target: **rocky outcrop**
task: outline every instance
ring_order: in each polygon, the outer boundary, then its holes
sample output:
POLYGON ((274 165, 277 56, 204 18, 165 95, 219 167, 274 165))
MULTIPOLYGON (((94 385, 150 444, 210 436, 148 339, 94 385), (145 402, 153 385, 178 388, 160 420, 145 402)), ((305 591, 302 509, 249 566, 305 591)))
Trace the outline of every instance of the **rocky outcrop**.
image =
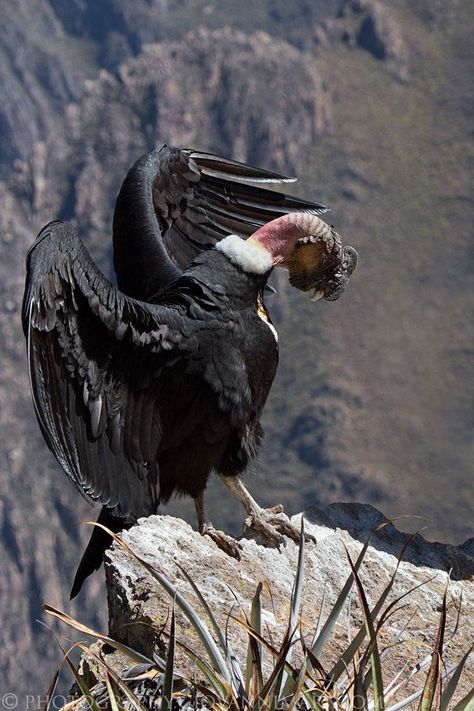
POLYGON ((131 156, 149 150, 161 141, 184 146, 201 145, 244 161, 251 160, 280 170, 293 171, 310 145, 330 127, 331 100, 314 59, 302 54, 285 42, 278 42, 265 33, 245 35, 227 28, 212 32, 203 29, 188 35, 181 43, 148 44, 139 56, 121 65, 117 75, 103 71, 98 81, 88 84, 82 103, 69 108, 70 143, 81 146, 80 154, 73 155, 75 181, 73 198, 68 206, 85 230, 100 233, 110 224, 112 204, 103 195, 114 196, 129 165, 131 156))
MULTIPOLYGON (((474 583, 474 552, 471 538, 459 546, 427 541, 420 533, 410 534, 399 531, 393 523, 387 523, 386 517, 373 506, 357 503, 335 503, 325 507, 315 505, 304 514, 311 523, 331 528, 335 525, 354 539, 363 542, 371 535, 371 546, 382 552, 396 556, 405 546, 404 561, 420 568, 431 568, 445 573, 453 580, 465 580, 470 585, 474 583)), ((421 520, 420 529, 424 528, 421 520)), ((414 518, 412 525, 417 522, 414 518)))
POLYGON ((43 0, 32 4, 26 0, 20 0, 14 3, 5 3, 2 8, 2 22, 0 28, 0 81, 2 89, 2 100, 0 108, 0 127, 2 138, 0 145, 0 179, 10 175, 16 159, 27 160, 38 143, 64 126, 64 105, 80 96, 84 79, 94 72, 86 52, 82 53, 74 40, 67 35, 50 2, 43 0))
MULTIPOLYGON (((219 624, 228 628, 229 637, 240 663, 245 665, 246 636, 242 629, 228 621, 229 611, 238 614, 239 607, 248 610, 258 583, 263 583, 263 616, 266 634, 277 646, 285 631, 298 553, 297 545, 290 541, 280 550, 264 547, 251 539, 242 539, 242 560, 238 563, 219 550, 213 542, 202 537, 183 521, 166 516, 151 516, 122 536, 131 549, 169 579, 180 593, 203 614, 200 604, 183 573, 183 569, 191 577, 209 604, 219 624)), ((400 564, 387 605, 399 596, 408 593, 399 611, 390 618, 382 633, 383 647, 397 641, 402 643, 403 653, 397 645, 384 660, 384 678, 390 679, 407 663, 409 668, 425 657, 434 644, 443 594, 449 578, 446 568, 458 569, 458 579, 449 583, 447 640, 456 628, 458 609, 460 614, 457 632, 446 648, 445 661, 447 666, 458 660, 471 644, 469 622, 474 614, 474 560, 457 548, 427 543, 419 535, 414 546, 408 548, 405 561, 400 564)), ((332 607, 350 572, 345 549, 355 561, 367 536, 373 535, 360 573, 370 605, 374 605, 388 583, 397 566, 397 558, 407 538, 390 524, 374 534, 373 527, 384 521, 384 516, 371 507, 354 504, 349 506, 339 504, 307 514, 306 531, 315 536, 317 543, 307 544, 302 602, 303 634, 311 639, 324 594, 325 600, 324 618, 332 607)), ((114 544, 106 556, 106 575, 109 610, 109 635, 150 657, 166 643, 159 632, 169 619, 172 599, 128 552, 114 544)), ((325 653, 324 663, 329 663, 347 642, 348 628, 353 636, 361 623, 361 613, 355 597, 345 607, 325 653)), ((177 637, 196 648, 200 645, 182 614, 177 612, 177 637)), ((473 665, 464 677, 462 689, 466 693, 474 679, 473 665)), ((116 667, 118 653, 114 653, 107 659, 116 667)), ((294 516, 294 523, 299 524, 301 516, 294 516)))
POLYGON ((401 25, 397 18, 396 10, 379 0, 346 0, 342 5, 337 18, 330 18, 315 26, 314 39, 317 46, 326 46, 331 42, 342 43, 349 47, 363 49, 382 62, 389 73, 397 77, 400 81, 405 82, 410 79, 409 53, 401 25))

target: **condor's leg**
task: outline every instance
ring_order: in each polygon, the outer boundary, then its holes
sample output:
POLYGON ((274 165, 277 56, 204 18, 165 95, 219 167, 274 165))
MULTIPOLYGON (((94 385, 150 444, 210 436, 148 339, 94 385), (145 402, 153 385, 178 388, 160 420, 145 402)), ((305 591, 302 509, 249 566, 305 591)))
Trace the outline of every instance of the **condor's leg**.
MULTIPOLYGON (((245 530, 253 529, 271 541, 275 545, 279 546, 285 543, 284 535, 298 543, 300 539, 300 530, 290 522, 289 518, 283 512, 283 506, 281 505, 266 509, 261 508, 250 494, 240 478, 236 476, 232 477, 227 477, 221 474, 220 478, 228 489, 239 501, 243 506, 248 515, 244 525, 245 530)), ((305 540, 314 540, 313 536, 305 533, 305 540)))
POLYGON ((235 539, 221 531, 214 528, 213 524, 209 520, 205 511, 204 492, 197 496, 194 500, 198 523, 199 532, 204 536, 207 535, 216 543, 218 547, 232 557, 240 560, 241 556, 240 554, 241 546, 235 539))

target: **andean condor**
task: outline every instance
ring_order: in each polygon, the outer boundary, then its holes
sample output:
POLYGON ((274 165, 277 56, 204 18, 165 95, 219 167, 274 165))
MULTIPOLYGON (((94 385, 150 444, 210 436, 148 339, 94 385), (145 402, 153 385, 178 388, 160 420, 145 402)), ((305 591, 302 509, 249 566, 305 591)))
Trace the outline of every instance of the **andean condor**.
MULTIPOLYGON (((49 448, 73 482, 89 498, 103 504, 99 520, 116 532, 151 514, 175 493, 194 497, 200 533, 208 535, 230 554, 239 558, 239 545, 233 538, 213 528, 204 510, 204 492, 210 473, 215 470, 248 512, 247 523, 279 544, 284 535, 298 535, 279 508, 261 510, 239 479, 256 452, 262 437, 260 416, 276 372, 278 354, 276 335, 263 302, 263 291, 274 266, 287 268, 291 284, 315 298, 337 299, 356 264, 356 252, 350 247, 343 248, 338 234, 318 217, 327 208, 270 190, 268 184, 290 181, 279 175, 206 153, 162 146, 139 159, 126 176, 116 203, 113 228, 114 260, 118 289, 97 268, 73 225, 55 220, 43 228, 28 252, 23 314, 32 394, 39 425, 49 448)), ((77 594, 85 578, 99 567, 110 538, 96 526, 78 569, 70 596, 77 594)))

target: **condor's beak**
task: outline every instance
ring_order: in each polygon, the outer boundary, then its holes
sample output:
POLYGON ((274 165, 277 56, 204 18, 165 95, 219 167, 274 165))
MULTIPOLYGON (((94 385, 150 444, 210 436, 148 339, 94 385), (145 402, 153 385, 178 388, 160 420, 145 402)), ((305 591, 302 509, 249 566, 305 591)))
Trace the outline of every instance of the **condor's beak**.
POLYGON ((318 301, 324 297, 324 290, 319 290, 315 288, 316 289, 311 289, 307 292, 309 297, 311 301, 315 302, 318 301))

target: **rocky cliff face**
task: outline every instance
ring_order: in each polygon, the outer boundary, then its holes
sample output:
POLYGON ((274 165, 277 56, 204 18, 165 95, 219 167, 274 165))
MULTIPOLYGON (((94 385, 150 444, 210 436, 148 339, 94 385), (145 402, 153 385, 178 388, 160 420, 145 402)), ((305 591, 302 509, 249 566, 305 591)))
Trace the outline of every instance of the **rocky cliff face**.
MULTIPOLYGON (((317 312, 286 288, 284 276, 278 279, 279 295, 270 307, 278 321, 282 345, 282 366, 266 414, 267 445, 259 462, 253 490, 270 504, 270 491, 294 511, 316 501, 360 499, 380 504, 390 515, 411 512, 432 516, 437 534, 458 541, 471 535, 471 508, 468 363, 470 356, 468 236, 471 219, 468 156, 463 147, 469 132, 472 89, 469 71, 471 12, 423 2, 300 2, 288 4, 274 0, 253 4, 252 12, 235 12, 235 2, 196 2, 188 13, 177 4, 103 0, 83 3, 41 0, 33 5, 23 0, 5 8, 7 19, 0 28, 2 102, 0 108, 0 250, 0 347, 1 351, 0 408, 2 471, 0 608, 4 622, 0 670, 5 686, 23 693, 43 693, 45 672, 58 657, 56 647, 36 623, 44 599, 63 607, 83 536, 77 521, 94 516, 56 466, 41 440, 31 407, 19 321, 25 250, 41 226, 54 216, 77 220, 88 246, 106 271, 110 272, 110 226, 114 197, 126 170, 137 157, 160 140, 211 149, 302 176, 299 193, 331 203, 334 223, 359 249, 362 264, 346 298, 317 312), (18 660, 31 669, 29 678, 18 679, 18 660)), ((97 578, 72 612, 98 625, 104 608, 101 583, 97 578)), ((219 525, 238 530, 238 520, 216 484, 209 490, 219 525)), ((185 501, 172 510, 189 515, 185 501)))

